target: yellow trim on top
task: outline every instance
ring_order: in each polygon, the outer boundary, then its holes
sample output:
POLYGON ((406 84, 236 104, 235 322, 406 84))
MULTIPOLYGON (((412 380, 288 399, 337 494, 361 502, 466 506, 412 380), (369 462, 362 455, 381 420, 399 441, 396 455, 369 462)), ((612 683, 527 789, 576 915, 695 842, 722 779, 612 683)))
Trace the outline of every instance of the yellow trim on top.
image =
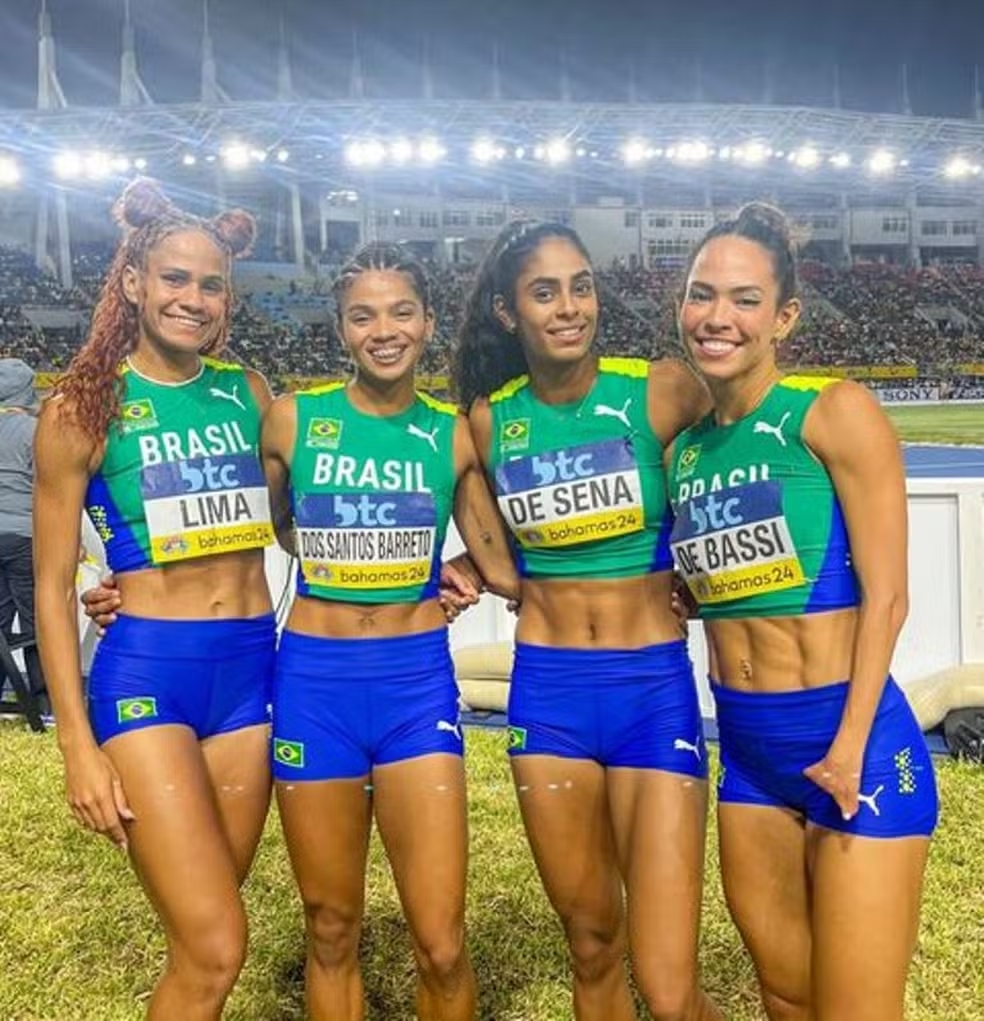
POLYGON ((453 416, 457 416, 459 410, 457 405, 451 402, 442 401, 423 391, 417 389, 416 396, 427 406, 436 411, 453 416))
POLYGON ((529 374, 523 374, 508 381, 499 388, 489 395, 489 403, 495 403, 507 399, 515 395, 520 389, 529 384, 529 374))
POLYGON ((839 377, 809 376, 792 374, 779 380, 779 385, 799 391, 821 391, 830 385, 844 381, 839 377))
POLYGON ((635 378, 645 378, 649 376, 650 362, 644 358, 626 357, 600 357, 599 362, 599 371, 608 372, 629 376, 635 378))
POLYGON ((346 386, 346 381, 337 381, 317 386, 307 389, 295 391, 295 395, 305 395, 316 396, 336 391, 346 386))

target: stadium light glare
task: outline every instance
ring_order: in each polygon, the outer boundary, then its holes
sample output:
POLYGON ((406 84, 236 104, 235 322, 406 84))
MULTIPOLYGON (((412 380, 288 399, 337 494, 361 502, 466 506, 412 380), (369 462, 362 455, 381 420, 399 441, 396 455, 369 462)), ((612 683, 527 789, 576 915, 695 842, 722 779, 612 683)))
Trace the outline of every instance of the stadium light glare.
POLYGON ((482 137, 475 140, 470 147, 470 156, 475 163, 485 164, 492 162, 497 156, 497 148, 495 144, 491 139, 482 137))
POLYGON ((682 163, 701 163, 713 155, 713 150, 705 143, 701 141, 685 141, 667 150, 668 157, 682 163))
POLYGON ((85 175, 92 180, 100 180, 110 176, 113 170, 113 162, 110 156, 104 152, 94 151, 86 155, 83 162, 83 168, 85 175))
POLYGON ((137 158, 134 162, 134 168, 141 171, 146 170, 148 165, 148 161, 144 158, 140 157, 142 158, 137 158))
POLYGON ((514 155, 517 160, 521 160, 525 157, 526 149, 522 146, 517 146, 514 151, 514 155))
POLYGON ((21 178, 21 171, 17 161, 10 157, 0 157, 0 187, 12 187, 18 184, 21 178))
POLYGON ((736 148, 733 154, 736 161, 745 165, 752 166, 762 165, 772 154, 772 150, 764 144, 758 141, 752 141, 736 148))
POLYGON ((413 158, 414 150, 413 144, 406 138, 402 137, 394 140, 389 147, 389 155, 391 160, 396 164, 401 165, 408 162, 413 158))
POLYGON ((788 154, 788 160, 796 166, 803 169, 812 169, 818 165, 820 158, 818 150, 813 145, 804 145, 794 150, 788 154))
POLYGON ((637 166, 645 162, 649 153, 650 149, 646 141, 641 138, 630 138, 624 144, 621 149, 621 155, 623 160, 627 166, 637 166))
POLYGON ((286 163, 289 159, 290 154, 288 150, 284 148, 280 148, 276 154, 276 158, 277 162, 282 163, 286 163))
POLYGON ((867 168, 872 174, 881 175, 885 175, 891 173, 899 163, 893 153, 884 149, 880 149, 871 154, 867 161, 867 168))
POLYGON ((417 149, 418 160, 427 165, 431 165, 436 163, 443 159, 447 153, 446 149, 436 138, 428 137, 420 140, 417 149))
POLYGON ((234 170, 244 169, 248 164, 250 160, 250 150, 244 145, 240 143, 230 143, 221 150, 221 158, 224 165, 227 169, 234 170))
POLYGON ((81 176, 84 168, 82 155, 76 152, 64 151, 57 154, 53 160, 53 170, 56 177, 63 180, 70 180, 81 176))
POLYGON ((111 158, 111 167, 114 172, 121 174, 127 173, 131 167, 131 162, 127 157, 119 156, 111 158))
POLYGON ((185 153, 182 157, 181 161, 184 166, 189 167, 195 166, 197 162, 197 159, 195 155, 191 153, 185 153))
POLYGON ((852 161, 850 155, 844 152, 839 152, 831 156, 829 160, 831 165, 838 169, 845 169, 851 166, 852 161))
POLYGON ((354 167, 374 167, 379 165, 384 161, 386 154, 386 149, 382 142, 374 139, 351 142, 345 149, 345 160, 354 167))
POLYGON ((571 153, 570 147, 567 141, 562 138, 555 138, 548 141, 544 148, 544 157, 549 164, 554 165, 559 165, 569 160, 571 153))

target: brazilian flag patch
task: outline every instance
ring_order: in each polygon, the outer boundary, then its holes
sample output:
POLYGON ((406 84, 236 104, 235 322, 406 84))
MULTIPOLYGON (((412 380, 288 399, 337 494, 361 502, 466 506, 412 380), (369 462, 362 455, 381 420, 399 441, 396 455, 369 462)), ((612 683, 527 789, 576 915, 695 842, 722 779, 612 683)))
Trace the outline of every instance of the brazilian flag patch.
POLYGON ((276 761, 282 765, 294 768, 303 768, 305 764, 304 742, 291 741, 278 738, 274 740, 273 756, 276 761))
POLYGON ((158 427, 158 421, 152 400, 147 398, 124 402, 121 406, 121 420, 124 433, 128 433, 158 427))
POLYGON ((307 447, 322 449, 334 449, 338 447, 342 433, 343 424, 341 420, 330 418, 312 418, 309 423, 305 442, 307 447))
POLYGON ((155 718, 158 714, 156 698, 150 697, 139 697, 116 700, 118 723, 130 723, 142 720, 155 718))
POLYGON ((526 728, 514 726, 509 726, 507 729, 508 738, 507 749, 510 751, 525 750, 527 741, 527 732, 526 728))
POLYGON ((679 458, 676 475, 678 479, 689 477, 695 469, 699 459, 702 447, 700 444, 687 446, 682 452, 679 458))
POLYGON ((519 418, 503 422, 500 428, 499 439, 499 449, 505 451, 527 449, 530 441, 530 418, 519 418))

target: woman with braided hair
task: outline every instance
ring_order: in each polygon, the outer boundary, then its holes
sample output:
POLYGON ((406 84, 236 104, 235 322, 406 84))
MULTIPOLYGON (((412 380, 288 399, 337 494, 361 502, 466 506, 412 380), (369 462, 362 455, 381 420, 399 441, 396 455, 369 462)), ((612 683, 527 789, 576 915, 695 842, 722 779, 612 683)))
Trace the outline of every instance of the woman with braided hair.
POLYGON ((137 180, 125 190, 114 211, 123 235, 94 312, 90 335, 41 413, 36 442, 35 536, 39 643, 57 721, 69 803, 80 825, 104 834, 131 856, 134 868, 166 931, 167 965, 149 1003, 148 1018, 217 1019, 242 966, 246 947, 246 921, 239 889, 253 859, 268 807, 270 789, 267 710, 275 640, 274 618, 263 568, 263 547, 274 539, 258 447, 260 417, 271 396, 260 375, 214 359, 227 339, 231 309, 231 259, 248 251, 256 233, 252 216, 238 209, 205 220, 173 205, 153 181, 137 180), (100 531, 125 609, 98 649, 91 671, 88 706, 82 692, 74 582, 82 508, 100 531))

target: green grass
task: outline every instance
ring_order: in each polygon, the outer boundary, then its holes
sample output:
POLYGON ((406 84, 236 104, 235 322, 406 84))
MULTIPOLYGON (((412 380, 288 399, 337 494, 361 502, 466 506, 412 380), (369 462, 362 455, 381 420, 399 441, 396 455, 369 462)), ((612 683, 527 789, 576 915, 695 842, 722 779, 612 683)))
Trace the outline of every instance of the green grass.
MULTIPOLYGON (((16 723, 0 725, 0 1013, 1 1021, 137 1021, 162 964, 163 944, 157 924, 125 859, 106 842, 78 829, 63 802, 60 759, 52 735, 32 735, 16 723)), ((471 731, 468 758, 472 841, 469 940, 480 983, 480 1015, 483 1021, 570 1021, 569 979, 559 928, 543 895, 525 843, 509 779, 502 732, 471 731)), ((910 1021, 982 1021, 984 1004, 984 769, 943 761, 939 773, 944 811, 929 867, 920 943, 908 990, 910 1021)), ((291 1021, 302 1018, 303 924, 276 818, 272 815, 246 891, 252 932, 250 960, 224 1016, 235 1021, 291 1021)), ((412 963, 397 898, 378 844, 375 840, 370 865, 367 920, 362 948, 370 1021, 408 1021, 412 1016, 412 963)), ((711 833, 702 956, 705 982, 731 1021, 761 1019, 752 970, 725 910, 716 868, 716 844, 711 833)))
POLYGON ((969 444, 984 445, 984 404, 941 404, 913 406, 907 405, 888 406, 886 410, 898 429, 901 439, 906 442, 969 444))

